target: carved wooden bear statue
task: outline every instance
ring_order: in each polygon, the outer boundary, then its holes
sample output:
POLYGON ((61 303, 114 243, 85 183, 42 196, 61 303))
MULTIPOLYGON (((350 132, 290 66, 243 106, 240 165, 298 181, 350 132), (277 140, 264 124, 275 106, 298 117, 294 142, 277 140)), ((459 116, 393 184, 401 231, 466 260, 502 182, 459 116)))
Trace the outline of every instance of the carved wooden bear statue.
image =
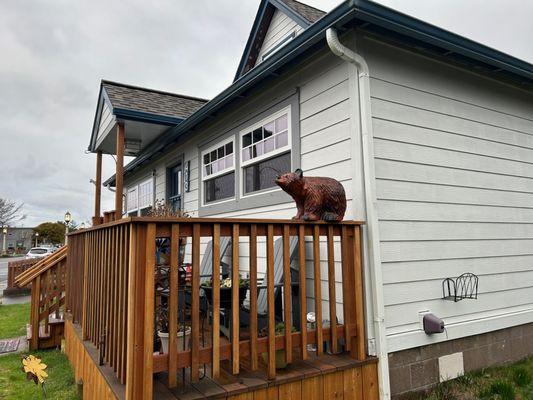
POLYGON ((325 177, 304 177, 302 169, 298 169, 293 173, 286 173, 276 178, 275 183, 291 196, 296 202, 298 213, 293 219, 302 219, 306 221, 315 221, 319 220, 330 221, 342 221, 346 210, 346 198, 344 189, 341 183, 334 179, 325 177))

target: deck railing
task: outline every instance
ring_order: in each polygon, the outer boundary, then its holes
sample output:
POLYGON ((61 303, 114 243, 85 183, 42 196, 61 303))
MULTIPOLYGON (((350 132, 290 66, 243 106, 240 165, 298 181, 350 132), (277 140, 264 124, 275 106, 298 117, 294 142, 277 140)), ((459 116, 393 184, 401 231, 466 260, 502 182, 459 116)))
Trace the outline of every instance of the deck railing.
POLYGON ((309 356, 309 344, 315 347, 314 356, 321 357, 326 344, 329 353, 348 352, 356 359, 365 360, 365 344, 361 255, 361 222, 323 223, 304 223, 287 220, 267 220, 176 218, 168 219, 143 217, 125 219, 69 234, 67 294, 67 308, 74 323, 81 324, 83 337, 99 349, 101 362, 113 368, 118 379, 125 384, 127 398, 152 398, 153 373, 168 371, 168 387, 176 387, 179 369, 188 369, 190 382, 198 382, 201 367, 215 379, 220 375, 222 364, 229 366, 229 373, 238 374, 244 362, 252 370, 264 368, 270 380, 276 377, 276 351, 284 350, 284 359, 289 364, 296 358, 306 360, 309 356), (249 274, 248 313, 250 321, 242 321, 242 299, 239 290, 231 290, 231 301, 221 306, 220 246, 222 237, 230 237, 231 257, 225 257, 232 288, 240 287, 241 274, 245 269, 249 274), (166 311, 169 337, 168 351, 164 354, 156 347, 156 327, 160 322, 158 312, 163 305, 166 311), (258 293, 266 289, 267 306, 266 329, 261 338, 258 317, 258 293), (190 332, 189 343, 178 349, 179 315, 186 315, 190 332), (200 270, 202 259, 211 245, 210 273, 206 277, 200 270), (210 294, 207 305, 201 299, 201 281, 210 280, 210 294), (163 265, 168 272, 166 289, 158 288, 158 272, 163 265), (275 265, 274 243, 276 239, 282 240, 282 263, 275 265), (184 261, 190 261, 190 277, 183 276, 180 271, 184 261), (261 286, 258 276, 259 267, 265 269, 266 287, 261 286), (296 261, 291 258, 290 245, 297 240, 296 261), (309 325, 307 317, 309 311, 315 311, 316 323, 309 325), (282 282, 275 282, 275 268, 282 268, 282 282), (276 324, 280 320, 284 325, 284 332, 276 334, 276 324), (295 261, 298 267, 296 275, 291 273, 291 265, 295 261), (222 325, 230 326, 225 335, 220 335, 222 325), (329 315, 329 323, 323 324, 323 311, 329 315), (327 289, 327 300, 323 291, 324 284, 327 289), (204 327, 206 320, 209 327, 207 333, 204 327))
POLYGON ((6 290, 11 291, 29 289, 29 285, 23 287, 19 287, 15 284, 15 280, 19 275, 33 267, 40 259, 34 258, 32 259, 25 259, 16 261, 12 261, 8 263, 8 272, 7 285, 6 290))
MULTIPOLYGON (((65 302, 65 288, 66 268, 67 246, 65 246, 54 253, 40 260, 29 269, 19 275, 15 279, 16 286, 25 287, 31 284, 30 337, 29 345, 31 350, 41 348, 40 339, 46 339, 50 334, 50 323, 62 322, 65 302)), ((52 345, 58 345, 57 341, 53 341, 52 345)))

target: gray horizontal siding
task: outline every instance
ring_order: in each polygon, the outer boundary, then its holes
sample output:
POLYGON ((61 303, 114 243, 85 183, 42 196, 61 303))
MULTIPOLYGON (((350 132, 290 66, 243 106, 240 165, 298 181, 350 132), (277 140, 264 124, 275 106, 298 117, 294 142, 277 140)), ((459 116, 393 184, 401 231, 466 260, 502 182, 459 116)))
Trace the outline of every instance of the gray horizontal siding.
POLYGON ((361 45, 370 64, 376 183, 384 290, 385 316, 391 351, 427 344, 446 337, 427 337, 420 329, 418 312, 429 310, 445 320, 452 338, 502 328, 501 323, 526 323, 533 308, 533 96, 425 58, 368 40, 361 45), (466 271, 479 274, 479 299, 456 303, 442 300, 442 280, 447 277, 456 277, 466 271))

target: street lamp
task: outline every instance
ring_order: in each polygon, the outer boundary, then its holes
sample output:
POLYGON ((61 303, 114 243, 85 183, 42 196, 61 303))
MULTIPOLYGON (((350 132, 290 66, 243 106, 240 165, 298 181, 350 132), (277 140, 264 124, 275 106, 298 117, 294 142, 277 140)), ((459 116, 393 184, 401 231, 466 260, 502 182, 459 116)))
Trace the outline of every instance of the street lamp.
POLYGON ((71 215, 69 211, 68 210, 65 214, 64 218, 66 231, 65 232, 65 246, 67 243, 68 239, 69 225, 70 221, 71 223, 71 215))
POLYGON ((38 247, 38 240, 39 234, 37 231, 35 234, 35 247, 38 247))
POLYGON ((5 255, 6 253, 6 237, 8 230, 8 228, 4 226, 2 229, 3 237, 3 243, 2 254, 5 255))

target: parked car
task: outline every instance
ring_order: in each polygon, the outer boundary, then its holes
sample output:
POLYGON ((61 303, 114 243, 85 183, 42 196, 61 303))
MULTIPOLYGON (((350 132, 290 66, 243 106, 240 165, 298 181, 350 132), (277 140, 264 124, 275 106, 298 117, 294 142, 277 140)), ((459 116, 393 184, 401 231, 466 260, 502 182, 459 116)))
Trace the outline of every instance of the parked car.
POLYGON ((37 258, 41 258, 45 257, 50 254, 53 253, 54 249, 53 248, 45 247, 32 247, 28 252, 25 257, 27 259, 37 258))

